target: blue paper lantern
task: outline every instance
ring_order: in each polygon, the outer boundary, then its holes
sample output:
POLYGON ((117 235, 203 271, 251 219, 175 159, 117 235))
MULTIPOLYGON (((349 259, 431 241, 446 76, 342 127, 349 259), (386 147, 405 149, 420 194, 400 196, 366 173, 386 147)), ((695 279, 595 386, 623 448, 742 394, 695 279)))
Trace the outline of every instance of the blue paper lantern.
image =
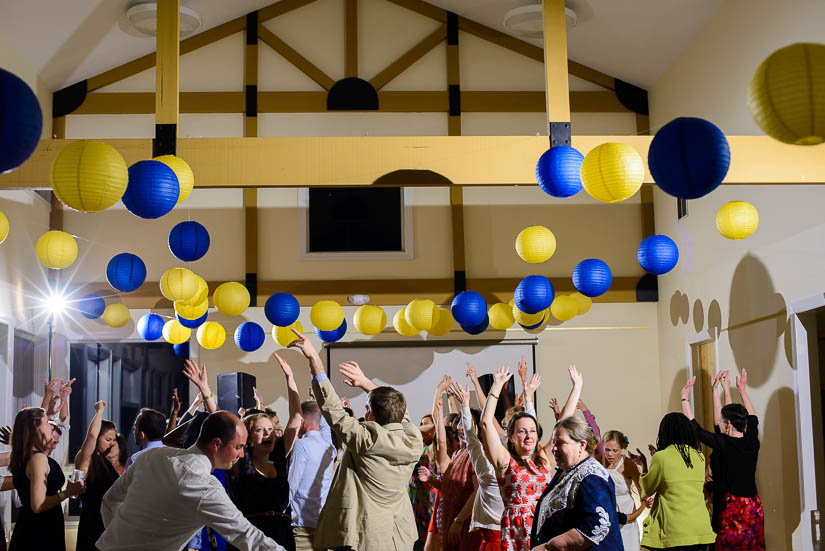
POLYGON ((297 320, 300 313, 300 307, 299 303, 295 297, 288 293, 275 293, 268 298, 265 304, 265 315, 269 322, 280 327, 288 327, 297 320))
POLYGON ((471 335, 477 335, 482 333, 488 328, 489 324, 489 317, 485 315, 483 319, 480 323, 473 326, 461 325, 462 330, 471 335))
POLYGON ((208 316, 208 312, 200 317, 194 320, 190 320, 182 317, 176 314, 176 317, 179 323, 185 327, 192 329, 198 328, 201 325, 206 321, 208 316))
POLYGON ((174 226, 170 232, 168 242, 170 250, 175 257, 185 262, 190 262, 195 261, 203 257, 209 248, 210 244, 210 239, 209 234, 205 227, 196 221, 184 221, 174 226))
POLYGON ((536 166, 536 178, 540 187, 545 193, 558 198, 565 198, 577 194, 582 188, 582 181, 580 172, 584 157, 579 151, 570 146, 560 145, 551 148, 541 155, 536 166))
POLYGON ((15 75, 0 68, 0 174, 10 171, 21 165, 29 158, 36 148, 40 140, 42 129, 42 112, 36 96, 28 84, 15 75))
POLYGON ((341 339, 345 334, 347 330, 347 323, 345 318, 337 329, 330 331, 325 331, 317 330, 317 334, 320 339, 324 342, 329 343, 335 342, 341 339))
POLYGON ((456 322, 463 326, 474 327, 482 323, 487 316, 487 305, 485 300, 479 293, 472 291, 462 291, 453 300, 451 306, 451 312, 456 322))
POLYGON ((547 320, 547 316, 543 316, 540 322, 536 324, 532 325, 527 325, 519 324, 523 329, 528 330, 532 330, 537 329, 543 325, 546 321, 547 320))
POLYGON ((612 273, 608 265, 603 261, 599 259, 586 259, 577 264, 574 269, 572 278, 574 286, 579 292, 586 296, 591 297, 600 296, 608 290, 612 282, 612 273))
POLYGON ((180 191, 178 180, 173 170, 163 162, 151 160, 143 160, 131 165, 128 170, 129 179, 126 191, 122 198, 124 206, 136 216, 147 219, 156 219, 170 212, 176 204, 180 191))
POLYGON ((107 265, 106 273, 109 284, 115 289, 121 292, 127 293, 136 290, 144 283, 147 273, 145 263, 137 256, 130 253, 120 253, 112 258, 107 265))
POLYGON ((156 340, 162 336, 165 320, 159 315, 152 313, 144 314, 138 321, 137 326, 137 332, 144 340, 151 341, 156 340))
POLYGON ((240 349, 246 352, 251 352, 260 348, 264 343, 266 334, 262 327, 258 324, 254 322, 247 321, 240 324, 236 329, 234 335, 235 344, 240 349))
POLYGON ((655 275, 661 275, 667 273, 675 267, 678 261, 679 255, 678 247, 672 239, 665 235, 652 235, 642 241, 637 250, 637 259, 642 268, 649 273, 655 275))
POLYGON ((518 309, 527 314, 535 314, 548 308, 554 299, 554 289, 551 282, 546 277, 539 275, 529 275, 520 281, 514 293, 514 300, 518 309))
POLYGON ((707 195, 719 186, 727 173, 730 163, 730 148, 723 132, 712 123, 703 119, 690 117, 679 117, 666 124, 656 134, 651 143, 648 154, 648 163, 651 174, 660 188, 667 193, 676 197, 687 199, 695 199, 707 195))
POLYGON ((75 308, 85 317, 89 319, 95 319, 100 317, 104 312, 106 305, 104 300, 100 295, 94 294, 87 294, 75 304, 75 308))
POLYGON ((173 344, 173 350, 176 356, 180 357, 184 359, 189 359, 189 341, 178 344, 173 344))

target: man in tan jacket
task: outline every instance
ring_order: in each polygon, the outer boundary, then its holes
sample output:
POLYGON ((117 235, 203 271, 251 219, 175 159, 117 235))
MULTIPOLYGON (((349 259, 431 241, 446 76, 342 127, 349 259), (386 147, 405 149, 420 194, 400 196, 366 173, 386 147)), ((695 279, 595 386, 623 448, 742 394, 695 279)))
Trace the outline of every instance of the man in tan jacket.
POLYGON ((369 393, 365 421, 361 423, 347 414, 329 380, 318 355, 310 341, 296 331, 298 338, 289 346, 300 349, 309 361, 313 379, 313 388, 321 413, 347 448, 316 526, 313 547, 317 549, 332 549, 342 546, 358 551, 411 551, 418 536, 407 488, 413 469, 423 450, 422 436, 417 426, 411 422, 403 394, 388 386, 379 387, 366 377, 354 361, 341 364, 340 369, 347 385, 361 388, 369 393))

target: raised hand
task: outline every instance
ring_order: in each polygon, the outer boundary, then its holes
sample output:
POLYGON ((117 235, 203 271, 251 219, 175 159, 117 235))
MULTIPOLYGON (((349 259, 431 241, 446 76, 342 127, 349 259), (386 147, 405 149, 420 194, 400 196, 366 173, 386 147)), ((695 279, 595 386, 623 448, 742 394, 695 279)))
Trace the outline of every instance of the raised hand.
POLYGON ((465 374, 466 376, 471 378, 471 380, 475 381, 479 380, 478 379, 477 373, 475 368, 470 362, 466 362, 467 366, 468 366, 467 370, 465 374))
POLYGON ((61 400, 65 401, 72 392, 72 385, 77 379, 73 378, 66 382, 60 382, 60 388, 59 392, 61 400))
POLYGON ((532 396, 540 386, 541 384, 541 376, 535 373, 531 378, 529 382, 526 382, 525 387, 525 391, 528 395, 532 396))
POLYGON ((352 360, 339 365, 339 370, 344 377, 344 383, 349 386, 358 387, 368 391, 376 386, 363 372, 358 364, 352 360))
POLYGON ((521 380, 523 384, 527 382, 527 364, 523 355, 522 356, 518 363, 517 367, 517 371, 521 380))
POLYGON ((51 380, 46 380, 44 384, 44 395, 52 396, 58 394, 58 387, 61 382, 58 378, 54 378, 51 380))
POLYGON ((419 466, 416 474, 417 478, 420 482, 424 483, 428 481, 430 477, 430 472, 428 468, 423 466, 419 466))
POLYGON ((696 380, 696 376, 694 376, 688 380, 686 384, 682 387, 681 392, 681 399, 688 399, 691 393, 691 391, 694 385, 696 380))
POLYGON ((9 445, 11 438, 11 426, 4 426, 0 428, 0 444, 9 445))
POLYGON ((730 378, 728 369, 723 371, 718 375, 721 379, 721 383, 724 390, 728 395, 730 391, 730 378))
MULTIPOLYGON (((648 445, 648 450, 651 456, 655 455, 655 452, 656 454, 658 450, 655 445, 651 444, 648 445)), ((637 450, 638 452, 638 447, 637 450)))
POLYGON ((517 407, 523 407, 525 402, 523 394, 520 394, 515 397, 515 401, 514 406, 517 407))
POLYGON ((442 392, 446 390, 452 383, 452 378, 448 375, 444 375, 439 383, 438 387, 442 392))
POLYGON ((583 384, 583 378, 578 370, 575 365, 568 365, 568 373, 572 383, 574 387, 580 388, 583 384))
POLYGON ((736 377, 736 387, 741 393, 743 389, 746 389, 747 385, 747 369, 742 369, 740 376, 736 377))
POLYGON ((180 410, 181 404, 178 393, 178 388, 173 388, 172 401, 172 413, 176 415, 180 410))
POLYGON ((461 403, 462 407, 469 407, 470 399, 470 389, 469 384, 466 388, 466 391, 458 382, 453 382, 447 389, 448 394, 454 397, 461 403))
POLYGON ((277 353, 273 353, 273 357, 275 358, 281 369, 286 378, 288 379, 293 377, 293 373, 292 369, 288 363, 280 357, 277 353))
POLYGON ((503 366, 499 366, 493 374, 494 384, 500 384, 502 387, 513 375, 511 368, 509 366, 505 366, 501 365, 503 366))
POLYGON ((298 338, 289 343, 288 348, 296 348, 300 350, 307 359, 311 359, 313 356, 317 356, 317 353, 313 345, 308 338, 294 328, 291 329, 298 338))
POLYGON ((717 375, 713 376, 711 376, 711 387, 713 391, 716 391, 720 382, 721 382, 722 377, 722 373, 721 372, 717 375))
MULTIPOLYGON (((351 408, 351 406, 350 402, 347 397, 342 397, 341 400, 343 407, 347 407, 351 408)), ((313 394, 313 398, 314 400, 314 396, 313 394)))
MULTIPOLYGON (((263 408, 263 402, 262 398, 257 389, 257 387, 253 387, 253 392, 254 398, 256 402, 256 406, 259 410, 263 408)), ((310 387, 310 395, 312 395, 312 391, 310 387)))
POLYGON ((552 398, 551 398, 549 402, 549 406, 552 410, 554 413, 557 420, 560 415, 560 410, 557 399, 554 397, 552 398))
POLYGON ((633 452, 628 451, 628 455, 631 460, 638 466, 643 473, 647 471, 647 461, 645 456, 643 452, 638 448, 636 448, 636 454, 631 453, 633 452))
POLYGON ((102 414, 107 404, 105 401, 102 400, 97 402, 93 406, 96 413, 97 414, 102 414))
POLYGON ((208 377, 205 364, 199 368, 197 364, 192 359, 186 359, 183 372, 184 375, 197 386, 202 393, 209 388, 208 381, 208 377))

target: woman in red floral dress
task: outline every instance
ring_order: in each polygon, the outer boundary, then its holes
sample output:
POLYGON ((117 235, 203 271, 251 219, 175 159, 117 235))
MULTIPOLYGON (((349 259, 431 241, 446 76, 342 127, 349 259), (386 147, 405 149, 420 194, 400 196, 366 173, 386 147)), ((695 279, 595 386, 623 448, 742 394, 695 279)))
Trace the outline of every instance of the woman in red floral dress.
MULTIPOLYGON (((550 460, 539 443, 539 426, 534 416, 522 412, 512 418, 507 428, 507 447, 502 443, 496 430, 494 414, 500 392, 505 382, 513 375, 509 367, 500 366, 494 374, 494 381, 489 391, 482 416, 482 436, 486 444, 485 450, 496 471, 504 505, 504 511, 501 521, 501 551, 529 551, 530 533, 536 504, 550 478, 550 460)), ((568 370, 573 387, 561 413, 562 419, 573 414, 581 392, 582 379, 575 366, 569 366, 568 370)))

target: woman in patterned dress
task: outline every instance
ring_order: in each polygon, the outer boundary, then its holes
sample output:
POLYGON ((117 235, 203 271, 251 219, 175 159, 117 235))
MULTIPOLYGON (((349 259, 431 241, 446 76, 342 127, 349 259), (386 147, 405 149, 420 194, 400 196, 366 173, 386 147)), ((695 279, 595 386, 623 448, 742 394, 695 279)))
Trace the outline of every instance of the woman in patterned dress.
MULTIPOLYGON (((529 537, 536 503, 550 479, 550 462, 539 442, 539 426, 534 416, 526 413, 519 413, 512 418, 507 428, 507 445, 502 444, 495 426, 494 414, 500 391, 513 374, 509 367, 500 366, 494 374, 494 381, 488 394, 481 420, 485 451, 496 472, 504 504, 504 511, 501 521, 501 551, 529 551, 529 537)), ((562 412, 562 418, 572 415, 581 392, 582 379, 575 366, 569 366, 568 370, 573 386, 562 412)))

